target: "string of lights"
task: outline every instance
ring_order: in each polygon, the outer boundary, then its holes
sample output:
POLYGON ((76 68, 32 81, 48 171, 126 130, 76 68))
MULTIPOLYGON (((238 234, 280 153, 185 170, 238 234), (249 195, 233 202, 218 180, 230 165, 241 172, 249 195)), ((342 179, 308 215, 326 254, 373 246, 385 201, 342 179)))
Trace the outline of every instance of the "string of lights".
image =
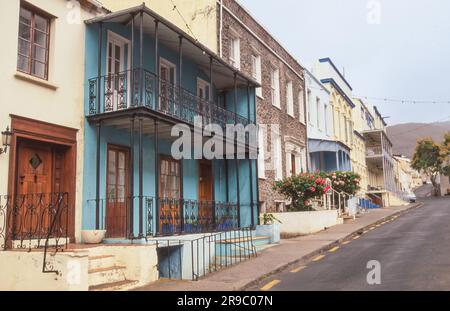
POLYGON ((173 4, 173 8, 172 10, 176 11, 183 21, 183 22, 188 30, 196 41, 198 41, 198 40, 186 20, 177 7, 173 0, 171 0, 172 6, 173 4))
POLYGON ((380 97, 373 97, 357 95, 355 97, 359 98, 373 101, 386 102, 394 103, 411 104, 450 104, 450 100, 445 101, 439 100, 421 100, 401 99, 386 98, 380 97))

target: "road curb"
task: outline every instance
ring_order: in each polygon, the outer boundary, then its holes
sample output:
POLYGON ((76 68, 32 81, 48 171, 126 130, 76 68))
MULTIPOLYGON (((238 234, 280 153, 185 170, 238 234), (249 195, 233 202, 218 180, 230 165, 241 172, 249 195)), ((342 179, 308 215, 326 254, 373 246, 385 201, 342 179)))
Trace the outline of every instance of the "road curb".
POLYGON ((354 237, 358 235, 362 235, 365 230, 384 222, 397 216, 398 217, 409 212, 414 209, 420 208, 424 206, 424 203, 418 202, 419 203, 414 203, 409 207, 403 210, 394 213, 388 216, 382 218, 372 223, 358 229, 350 233, 343 238, 334 241, 324 246, 297 259, 287 263, 270 272, 251 281, 246 284, 238 289, 238 291, 243 291, 254 285, 260 281, 286 269, 289 266, 297 264, 301 262, 308 261, 314 257, 324 253, 348 240, 350 240, 354 237))

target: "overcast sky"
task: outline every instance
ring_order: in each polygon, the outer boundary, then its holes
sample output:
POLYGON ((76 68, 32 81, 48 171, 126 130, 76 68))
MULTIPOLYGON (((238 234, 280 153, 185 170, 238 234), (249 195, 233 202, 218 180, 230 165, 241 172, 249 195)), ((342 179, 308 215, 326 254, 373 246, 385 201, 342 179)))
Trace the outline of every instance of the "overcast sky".
MULTIPOLYGON (((353 88, 353 94, 361 96, 415 100, 450 101, 450 1, 444 0, 239 0, 284 46, 303 65, 309 69, 318 58, 330 57, 339 69, 345 68, 345 76, 353 88), (378 15, 377 2, 381 6, 378 15)), ((450 120, 450 104, 410 104, 394 103, 373 100, 369 101, 378 106, 384 116, 391 116, 386 120, 390 125, 407 122, 429 122, 450 120)))

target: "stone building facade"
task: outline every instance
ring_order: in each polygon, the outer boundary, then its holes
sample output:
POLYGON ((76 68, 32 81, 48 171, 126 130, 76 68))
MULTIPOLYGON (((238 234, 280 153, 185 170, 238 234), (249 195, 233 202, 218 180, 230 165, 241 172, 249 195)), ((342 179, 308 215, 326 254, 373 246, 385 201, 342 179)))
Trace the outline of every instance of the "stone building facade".
POLYGON ((306 114, 304 69, 263 26, 252 17, 249 12, 234 0, 218 1, 217 15, 218 19, 218 53, 224 60, 229 62, 243 72, 255 78, 262 86, 257 92, 257 121, 260 126, 258 171, 260 212, 285 210, 288 203, 285 198, 273 189, 275 181, 306 170, 307 166, 306 150, 307 146, 305 118, 306 114))

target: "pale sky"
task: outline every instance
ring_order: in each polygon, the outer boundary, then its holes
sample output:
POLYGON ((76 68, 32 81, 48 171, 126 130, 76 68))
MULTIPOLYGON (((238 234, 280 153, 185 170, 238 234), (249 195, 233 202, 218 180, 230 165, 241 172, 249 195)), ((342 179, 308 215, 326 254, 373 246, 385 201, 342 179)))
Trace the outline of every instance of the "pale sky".
MULTIPOLYGON (((310 69, 313 63, 319 58, 330 57, 339 69, 345 68, 345 76, 353 88, 354 95, 382 98, 441 101, 450 101, 450 1, 445 0, 239 0, 252 14, 261 23, 266 27, 301 64, 310 69), (380 6, 380 14, 378 20, 375 8, 378 2, 380 6)), ((413 104, 389 103, 370 99, 371 103, 377 105, 383 116, 391 116, 386 120, 389 125, 407 122, 429 122, 450 120, 450 103, 442 104, 413 104)))

